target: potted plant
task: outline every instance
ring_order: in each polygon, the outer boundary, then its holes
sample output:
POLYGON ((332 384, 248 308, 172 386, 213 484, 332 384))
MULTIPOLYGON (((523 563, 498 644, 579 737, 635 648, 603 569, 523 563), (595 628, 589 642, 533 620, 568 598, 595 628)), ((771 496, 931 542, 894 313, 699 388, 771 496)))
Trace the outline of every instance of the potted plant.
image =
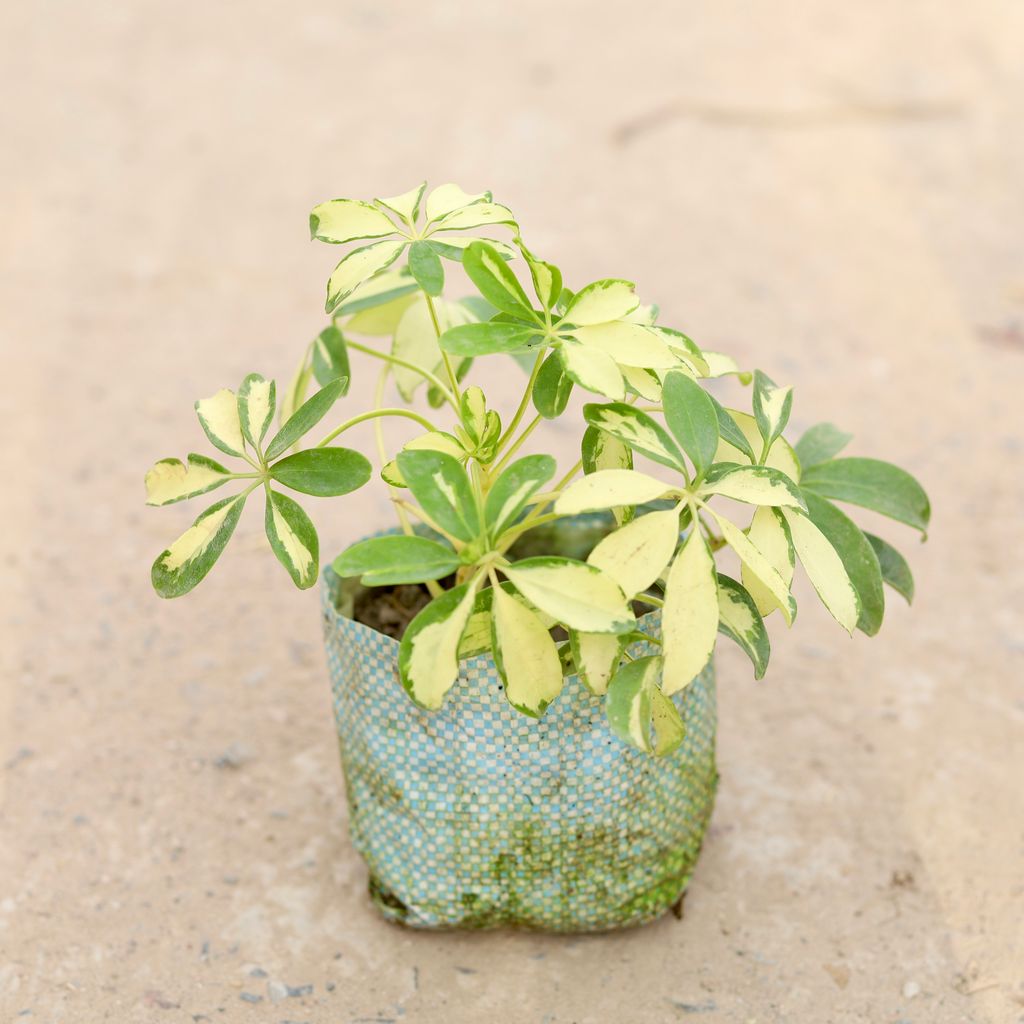
POLYGON ((571 291, 558 268, 531 253, 509 208, 449 184, 370 202, 340 199, 319 204, 310 215, 313 239, 350 247, 327 281, 329 324, 307 348, 283 393, 258 373, 195 404, 201 426, 220 455, 158 461, 145 477, 149 505, 167 505, 237 483, 238 490, 208 507, 152 565, 152 584, 162 597, 179 597, 203 580, 227 545, 247 502, 261 490, 269 546, 299 589, 314 585, 321 562, 316 529, 291 492, 326 497, 349 495, 375 475, 366 455, 334 443, 355 423, 377 420, 379 473, 392 495, 398 524, 350 545, 324 573, 323 614, 353 838, 369 867, 371 896, 388 918, 418 927, 517 926, 569 931, 613 928, 649 920, 680 901, 698 854, 715 792, 713 651, 720 635, 740 645, 761 679, 769 661, 768 615, 794 622, 793 576, 799 563, 828 610, 846 632, 877 633, 884 611, 883 582, 911 601, 914 583, 906 561, 887 541, 861 530, 837 504, 862 506, 926 533, 929 499, 908 472, 873 458, 840 456, 850 437, 827 423, 811 428, 793 445, 785 438, 793 392, 657 322, 657 307, 641 304, 630 281, 608 278, 571 291), (374 407, 313 434, 348 389, 352 350, 381 362, 374 407), (523 365, 523 394, 516 408, 497 410, 467 377, 482 356, 523 365), (543 426, 565 414, 577 425, 581 457, 569 468, 543 453, 543 426), (752 388, 749 412, 721 404, 706 382, 729 377, 752 388), (387 451, 379 426, 389 416, 414 421, 420 432, 396 452, 387 451), (478 295, 445 298, 446 275, 459 263, 478 295), (423 386, 429 403, 424 413, 408 407, 423 386), (403 404, 384 405, 392 379, 403 404), (568 406, 573 390, 585 393, 586 404, 568 406))

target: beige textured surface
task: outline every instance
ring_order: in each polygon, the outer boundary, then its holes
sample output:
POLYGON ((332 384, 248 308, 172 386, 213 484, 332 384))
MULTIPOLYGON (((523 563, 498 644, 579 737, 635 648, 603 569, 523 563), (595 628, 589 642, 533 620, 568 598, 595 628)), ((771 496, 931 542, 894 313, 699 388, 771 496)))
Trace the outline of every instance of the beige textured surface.
MULTIPOLYGON (((1019 3, 539 3, 36 3, 4 4, 0 25, 3 227, 0 238, 4 451, 0 681, 0 1019, 34 1022, 355 1021, 704 1022, 1012 1022, 1024 1018, 1024 669, 1021 393, 1024 307, 1024 10, 1019 3), (305 243, 305 212, 322 197, 402 191, 421 176, 491 188, 518 211, 532 245, 581 282, 597 275, 632 275, 669 322, 796 385, 799 426, 828 416, 856 433, 860 454, 890 454, 924 479, 937 510, 930 544, 888 531, 912 555, 920 596, 912 614, 894 599, 881 637, 848 641, 808 599, 793 634, 777 633, 770 680, 756 685, 733 650, 721 657, 721 798, 682 923, 669 919, 635 933, 574 940, 518 935, 411 935, 380 923, 364 898, 365 872, 348 845, 314 594, 297 595, 263 547, 259 512, 250 510, 226 559, 191 600, 162 604, 148 590, 149 561, 189 520, 188 509, 143 510, 139 478, 151 460, 200 446, 190 403, 253 369, 283 377, 315 329, 332 252, 305 243), (275 979, 313 992, 272 1002, 275 979)), ((389 516, 381 492, 342 503, 313 502, 327 552, 389 516)), ((367 368, 348 405, 366 404, 367 368)))

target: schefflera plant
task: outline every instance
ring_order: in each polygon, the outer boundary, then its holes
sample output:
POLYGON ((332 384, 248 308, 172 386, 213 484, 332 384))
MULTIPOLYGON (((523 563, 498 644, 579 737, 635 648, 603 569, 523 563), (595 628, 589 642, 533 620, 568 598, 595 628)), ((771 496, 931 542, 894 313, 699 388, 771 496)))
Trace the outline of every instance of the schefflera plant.
POLYGON ((166 598, 186 593, 208 573, 235 529, 247 497, 259 487, 265 491, 265 529, 272 549, 299 588, 315 583, 319 560, 317 533, 306 512, 278 486, 318 497, 354 492, 373 476, 366 456, 332 443, 355 423, 376 419, 379 472, 392 494, 401 530, 355 543, 334 560, 334 569, 371 587, 423 583, 433 598, 408 625, 398 648, 400 680, 415 704, 431 710, 442 707, 466 657, 490 651, 513 709, 538 718, 561 693, 566 675, 576 673, 605 708, 613 732, 642 751, 664 756, 685 737, 675 697, 707 668, 720 634, 739 644, 761 679, 771 654, 765 618, 776 612, 791 626, 797 613, 791 586, 799 564, 829 612, 847 632, 877 633, 885 610, 884 583, 911 601, 914 583, 906 560, 886 540, 861 530, 836 503, 859 506, 927 532, 929 500, 912 476, 886 461, 840 456, 850 438, 829 423, 810 428, 794 445, 785 436, 794 396, 761 372, 741 373, 734 361, 657 322, 657 307, 641 305, 631 281, 605 278, 572 291, 557 267, 537 257, 524 243, 514 215, 485 192, 472 195, 451 184, 369 202, 338 198, 316 206, 309 221, 313 238, 333 244, 358 244, 344 255, 327 282, 328 326, 307 346, 279 403, 275 384, 255 374, 195 405, 212 445, 242 462, 236 472, 203 455, 159 461, 146 477, 149 504, 170 504, 240 480, 240 492, 209 507, 153 564, 153 586, 166 598), (606 512, 609 528, 584 561, 556 553, 515 559, 514 544, 527 533, 567 517, 606 512), (562 475, 550 454, 519 454, 539 426, 566 414, 574 388, 595 398, 582 406, 580 459, 562 475), (373 408, 344 420, 313 446, 301 444, 347 390, 352 350, 381 361, 373 408), (528 374, 520 400, 505 423, 479 386, 464 382, 478 358, 497 356, 517 359, 528 374), (753 388, 750 413, 722 405, 705 384, 725 375, 753 388), (424 429, 396 453, 388 451, 379 425, 387 417, 409 418, 424 429), (425 383, 430 409, 445 409, 445 423, 408 407, 384 405, 390 379, 406 404, 425 383), (446 299, 444 261, 460 263, 479 295, 446 299), (728 549, 739 577, 724 573, 719 562, 728 549), (482 229, 507 234, 508 240, 462 234, 482 229), (276 407, 281 425, 266 442, 276 407))

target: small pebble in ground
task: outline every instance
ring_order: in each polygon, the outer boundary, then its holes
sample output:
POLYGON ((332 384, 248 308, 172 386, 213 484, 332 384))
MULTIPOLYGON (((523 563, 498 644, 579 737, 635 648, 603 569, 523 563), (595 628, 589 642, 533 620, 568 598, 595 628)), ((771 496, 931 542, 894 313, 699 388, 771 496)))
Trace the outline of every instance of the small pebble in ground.
POLYGON ((903 997, 907 999, 913 999, 921 993, 921 985, 915 981, 911 980, 905 983, 902 989, 903 997))

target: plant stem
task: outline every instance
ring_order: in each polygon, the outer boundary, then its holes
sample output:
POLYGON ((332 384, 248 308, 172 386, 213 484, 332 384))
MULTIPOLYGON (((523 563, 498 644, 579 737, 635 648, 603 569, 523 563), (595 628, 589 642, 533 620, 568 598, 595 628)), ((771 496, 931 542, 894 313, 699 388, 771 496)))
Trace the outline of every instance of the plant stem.
POLYGON ((502 535, 501 551, 505 552, 518 537, 536 527, 555 520, 561 518, 557 513, 549 513, 534 518, 528 517, 517 526, 505 531, 502 535))
POLYGON ((646 594, 639 594, 633 599, 641 603, 650 605, 657 608, 663 608, 664 604, 662 600, 646 594))
POLYGON ((501 451, 515 432, 525 413, 532 395, 533 388, 541 367, 546 350, 542 348, 538 352, 530 376, 520 403, 509 426, 499 440, 495 451, 501 451))
POLYGON ((497 464, 491 471, 493 475, 500 472, 511 458, 541 422, 543 418, 538 414, 523 430, 520 435, 497 464))
POLYGON ((424 510, 401 498, 396 497, 392 499, 394 503, 399 510, 404 510, 414 515, 418 518, 429 528, 445 538, 455 546, 461 546, 461 541, 444 531, 424 510))
POLYGON ((448 377, 452 393, 457 399, 459 395, 459 383, 447 352, 440 348, 440 339, 442 334, 439 321, 432 297, 423 289, 425 301, 432 321, 444 364, 448 377))
MULTIPOLYGON (((381 370, 375 390, 375 407, 371 415, 379 411, 383 401, 387 380, 391 370, 390 365, 385 364, 381 370)), ((377 417, 374 428, 376 445, 382 470, 387 461, 387 452, 383 430, 383 422, 381 418, 377 417)), ((413 528, 403 510, 396 506, 396 512, 401 528, 406 535, 411 536, 414 532, 413 528)), ((397 491, 392 485, 388 484, 388 492, 394 501, 397 491)), ((363 418, 368 418, 366 413, 363 418)))
POLYGON ((459 405, 457 400, 444 382, 433 373, 413 363, 350 340, 346 339, 347 346, 352 349, 382 360, 390 364, 408 369, 422 376, 436 387, 441 393, 444 399, 458 412, 459 405))
MULTIPOLYGON (((330 433, 315 446, 323 447, 343 432, 351 427, 368 420, 388 416, 404 417, 413 420, 431 431, 438 431, 437 426, 419 414, 412 411, 400 408, 376 408, 372 410, 355 416, 346 421, 330 433)), ((385 379, 388 371, 385 366, 384 375, 385 379)))

